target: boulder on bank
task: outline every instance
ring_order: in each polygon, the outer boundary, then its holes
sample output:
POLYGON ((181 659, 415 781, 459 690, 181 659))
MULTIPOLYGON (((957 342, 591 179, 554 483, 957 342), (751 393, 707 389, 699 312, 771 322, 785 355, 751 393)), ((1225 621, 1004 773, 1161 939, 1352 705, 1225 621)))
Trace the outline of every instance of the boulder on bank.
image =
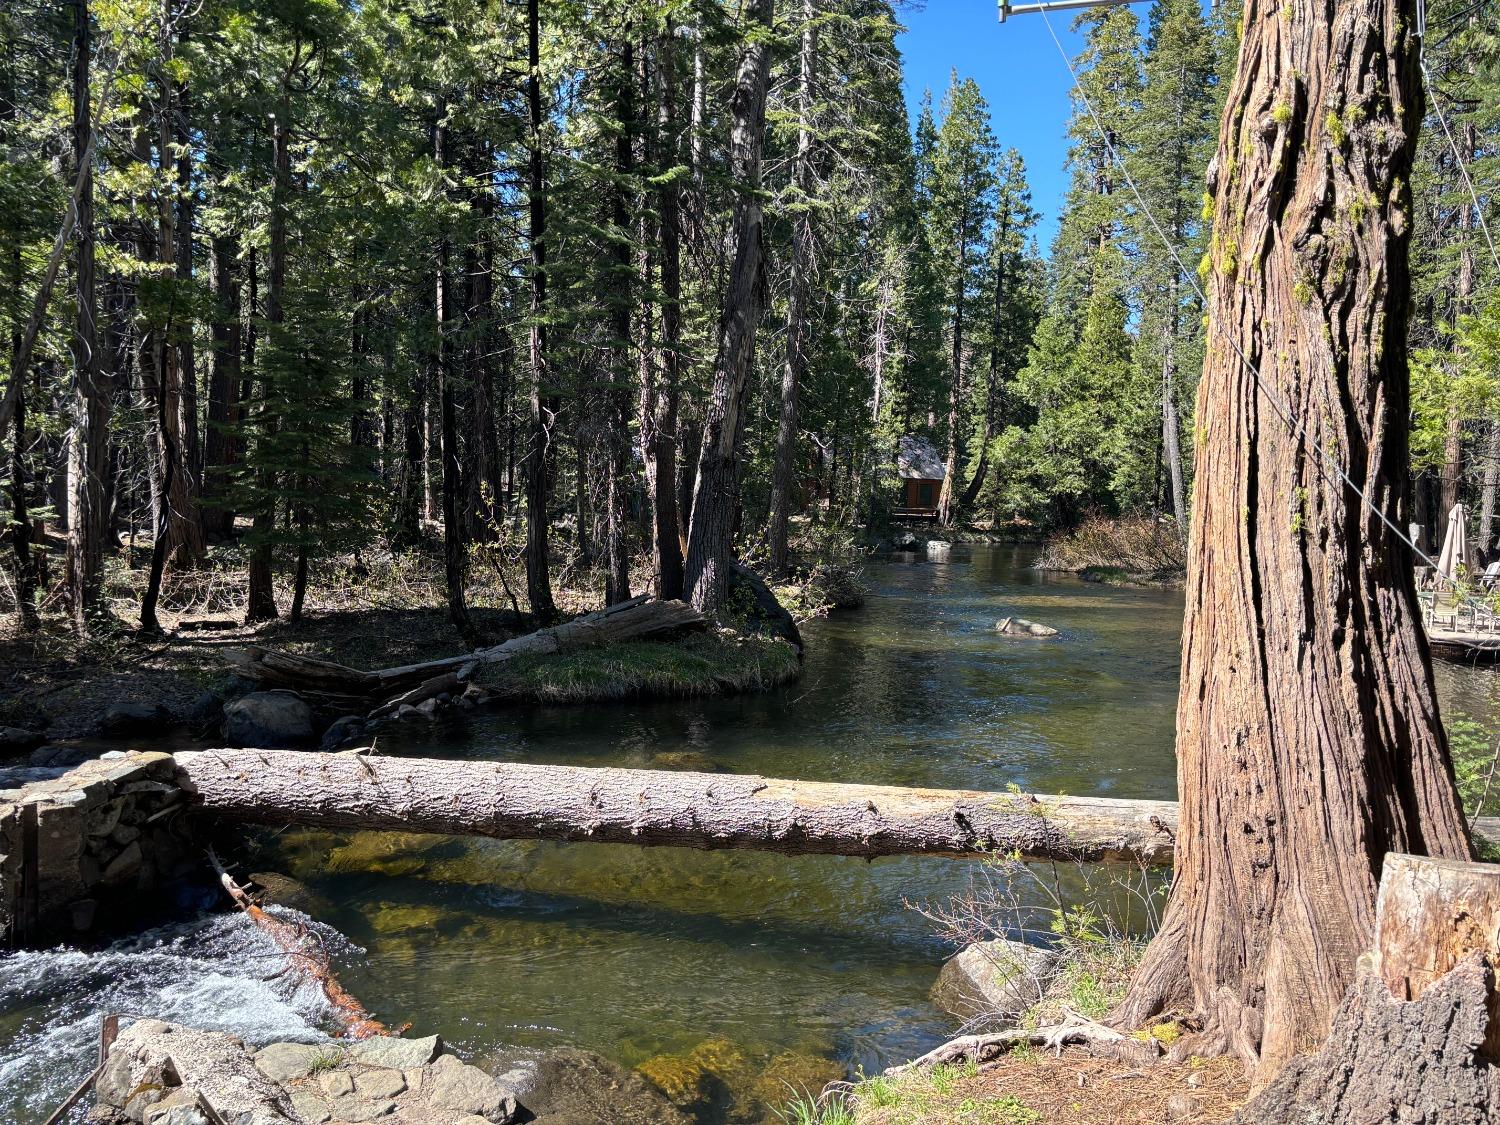
POLYGON ((120 737, 132 735, 157 733, 172 720, 169 712, 158 703, 116 703, 107 708, 99 723, 99 732, 106 737, 120 737))
POLYGON ((792 615, 778 600, 764 580, 752 570, 738 563, 733 563, 729 583, 729 605, 742 612, 747 622, 759 632, 785 640, 792 644, 800 655, 804 650, 800 632, 792 615))
POLYGON ((0 758, 25 754, 44 743, 44 736, 38 732, 23 728, 11 726, 0 726, 0 758))
POLYGON ((1050 637, 1058 635, 1059 631, 1055 628, 1019 617, 1010 616, 1002 619, 996 623, 995 629, 1000 634, 1010 636, 1035 637, 1050 637))
POLYGON ((1053 951, 1010 940, 998 939, 971 944, 946 962, 931 991, 931 999, 936 1006, 959 1020, 995 1024, 1012 1022, 1040 1001, 1060 967, 1058 955, 1053 951))
POLYGON ((311 744, 314 740, 314 715, 311 706, 297 694, 288 690, 280 689, 248 694, 224 706, 224 737, 231 746, 264 749, 295 748, 311 744))

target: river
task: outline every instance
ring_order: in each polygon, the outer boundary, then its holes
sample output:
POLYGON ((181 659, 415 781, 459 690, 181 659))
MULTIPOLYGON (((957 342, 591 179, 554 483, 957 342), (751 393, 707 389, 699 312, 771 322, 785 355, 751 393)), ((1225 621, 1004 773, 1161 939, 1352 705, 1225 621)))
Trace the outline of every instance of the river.
MULTIPOLYGON (((809 1060, 865 1072, 928 1047, 952 1030, 926 996, 948 947, 914 906, 963 892, 974 865, 943 859, 818 857, 294 831, 269 839, 250 867, 293 875, 319 897, 315 915, 350 943, 337 945, 342 980, 375 1012, 420 1034, 436 1031, 480 1059, 499 1046, 579 1045, 649 1072, 693 1052, 719 1060, 725 1075, 816 1072, 809 1060)), ((469 719, 381 735, 382 752, 584 765, 712 769, 811 779, 1158 798, 1174 796, 1172 737, 1182 613, 1181 592, 1099 586, 1032 569, 1027 548, 954 547, 946 557, 901 556, 871 565, 867 606, 809 624, 803 679, 774 693, 714 700, 493 710, 469 719), (1044 640, 999 638, 993 624, 1010 613, 1055 625, 1062 636, 1044 640)), ((267 976, 268 953, 239 918, 211 914, 96 955, 50 951, 0 960, 0 1120, 26 1121, 82 1074, 100 1007, 173 1016, 262 1039, 314 1034, 321 1014, 315 996, 287 996, 267 976)), ((1490 721, 1500 710, 1493 672, 1442 666, 1438 682, 1446 709, 1490 721)))

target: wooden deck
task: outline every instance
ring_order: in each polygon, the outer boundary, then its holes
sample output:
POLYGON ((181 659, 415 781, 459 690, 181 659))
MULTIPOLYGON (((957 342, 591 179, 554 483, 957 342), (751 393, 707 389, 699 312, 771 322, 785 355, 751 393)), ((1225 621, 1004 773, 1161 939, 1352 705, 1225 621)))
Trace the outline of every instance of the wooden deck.
POLYGON ((1460 600, 1449 591, 1429 591, 1419 591, 1424 626, 1433 655, 1446 659, 1476 663, 1500 663, 1500 616, 1490 605, 1491 594, 1460 600))

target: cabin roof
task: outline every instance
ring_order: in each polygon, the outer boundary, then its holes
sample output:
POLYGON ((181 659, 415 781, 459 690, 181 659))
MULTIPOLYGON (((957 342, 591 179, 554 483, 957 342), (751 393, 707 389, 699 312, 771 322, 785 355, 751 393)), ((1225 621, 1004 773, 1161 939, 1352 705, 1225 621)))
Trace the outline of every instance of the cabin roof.
POLYGON ((934 445, 925 439, 912 435, 905 435, 899 438, 896 459, 900 479, 941 480, 947 475, 943 459, 934 445))

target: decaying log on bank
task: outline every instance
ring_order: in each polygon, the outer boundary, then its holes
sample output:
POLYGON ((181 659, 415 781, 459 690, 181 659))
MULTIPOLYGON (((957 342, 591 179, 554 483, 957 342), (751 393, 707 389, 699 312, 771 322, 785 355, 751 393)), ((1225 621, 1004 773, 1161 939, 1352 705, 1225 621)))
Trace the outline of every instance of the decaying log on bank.
POLYGON ((1363 1125, 1368 1122, 1407 1122, 1429 1125, 1489 1125, 1500 1122, 1500 1007, 1494 968, 1500 955, 1500 867, 1394 854, 1386 856, 1379 893, 1374 950, 1361 957, 1358 979, 1335 1016, 1330 1036, 1318 1052, 1295 1059, 1233 1119, 1237 1125, 1280 1125, 1314 1120, 1322 1125, 1363 1125))
POLYGON ((869 857, 906 854, 972 855, 1002 850, 1037 859, 1128 860, 1154 864, 1170 862, 1175 804, 1169 803, 781 780, 755 776, 241 749, 182 752, 175 756, 182 785, 204 810, 217 816, 260 823, 514 838, 605 842, 869 857))
POLYGON ((458 672, 466 665, 501 663, 522 655, 542 655, 668 635, 706 626, 706 618, 684 602, 653 600, 646 595, 488 648, 420 663, 368 671, 325 660, 253 646, 229 654, 238 672, 268 687, 283 687, 301 691, 374 701, 386 700, 433 679, 458 672))

